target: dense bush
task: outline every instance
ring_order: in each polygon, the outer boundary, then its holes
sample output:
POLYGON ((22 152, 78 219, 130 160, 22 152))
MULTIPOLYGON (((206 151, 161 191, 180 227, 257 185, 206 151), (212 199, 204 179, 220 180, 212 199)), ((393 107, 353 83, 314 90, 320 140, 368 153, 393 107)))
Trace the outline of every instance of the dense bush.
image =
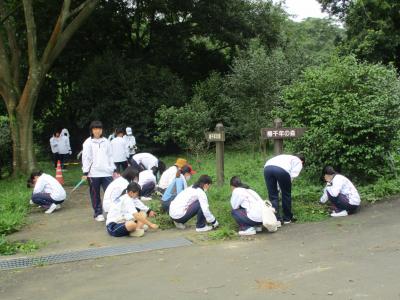
POLYGON ((1 179, 2 172, 10 172, 12 168, 12 145, 11 134, 10 132, 8 118, 4 116, 0 116, 0 177, 1 179))
POLYGON ((284 110, 278 113, 284 120, 286 125, 307 127, 308 129, 304 137, 294 142, 294 151, 301 151, 306 154, 309 165, 315 172, 320 171, 323 165, 331 164, 346 174, 365 179, 372 179, 378 177, 386 170, 391 170, 388 158, 398 134, 400 127, 400 84, 395 69, 378 64, 373 65, 359 62, 353 57, 333 58, 330 63, 320 67, 311 68, 306 70, 303 78, 286 90, 284 97, 284 110))

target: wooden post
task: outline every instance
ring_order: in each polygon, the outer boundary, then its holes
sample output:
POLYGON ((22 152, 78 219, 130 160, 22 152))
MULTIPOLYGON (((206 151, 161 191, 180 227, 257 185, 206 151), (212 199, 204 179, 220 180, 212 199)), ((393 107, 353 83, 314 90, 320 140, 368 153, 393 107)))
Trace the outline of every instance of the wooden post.
MULTIPOLYGON (((283 153, 283 139, 274 139, 274 155, 278 155, 283 153)), ((281 127, 282 129, 282 121, 280 118, 276 118, 274 121, 274 126, 276 130, 279 130, 281 127)))
MULTIPOLYGON (((224 182, 224 141, 217 141, 216 144, 216 161, 217 181, 217 185, 219 186, 223 186, 224 182)), ((218 123, 215 128, 216 132, 224 133, 224 127, 222 123, 218 123)))

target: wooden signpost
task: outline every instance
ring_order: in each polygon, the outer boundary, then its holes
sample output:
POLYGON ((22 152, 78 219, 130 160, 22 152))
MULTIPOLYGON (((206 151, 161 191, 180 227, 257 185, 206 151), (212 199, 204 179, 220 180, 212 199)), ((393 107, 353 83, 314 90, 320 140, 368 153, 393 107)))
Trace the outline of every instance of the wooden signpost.
POLYGON ((300 137, 304 135, 306 128, 282 128, 282 119, 278 118, 274 120, 274 128, 261 128, 261 139, 270 139, 274 140, 274 155, 278 155, 283 153, 283 139, 291 139, 300 137))
POLYGON ((222 186, 224 183, 224 146, 225 136, 224 127, 222 123, 218 123, 215 128, 215 132, 206 132, 206 138, 208 142, 216 142, 216 164, 217 184, 218 186, 222 186))

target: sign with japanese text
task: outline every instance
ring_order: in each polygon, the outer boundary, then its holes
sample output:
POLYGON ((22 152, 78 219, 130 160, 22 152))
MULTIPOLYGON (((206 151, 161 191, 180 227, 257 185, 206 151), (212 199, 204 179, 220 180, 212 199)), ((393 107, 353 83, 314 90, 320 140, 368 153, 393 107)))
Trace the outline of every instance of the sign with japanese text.
POLYGON ((206 134, 206 138, 208 142, 221 142, 225 141, 225 134, 222 130, 221 132, 207 132, 206 134))
POLYGON ((284 139, 297 138, 303 136, 305 131, 306 131, 306 128, 262 128, 261 131, 261 137, 264 139, 284 139))

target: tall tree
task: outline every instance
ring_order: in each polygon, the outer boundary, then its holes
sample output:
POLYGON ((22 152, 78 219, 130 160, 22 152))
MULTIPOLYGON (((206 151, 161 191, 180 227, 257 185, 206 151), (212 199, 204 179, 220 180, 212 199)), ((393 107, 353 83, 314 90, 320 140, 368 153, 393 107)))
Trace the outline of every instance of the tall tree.
POLYGON ((35 158, 33 150, 33 137, 32 133, 34 109, 38 100, 39 92, 49 71, 57 58, 75 33, 94 10, 100 0, 84 0, 80 1, 64 0, 50 36, 45 45, 38 45, 38 30, 36 25, 32 0, 22 0, 22 5, 15 1, 0 0, 0 93, 5 103, 8 113, 13 144, 13 167, 14 173, 27 173, 35 167, 35 158), (18 25, 22 23, 12 15, 21 5, 23 9, 25 32, 18 25), (21 57, 23 47, 21 41, 25 41, 27 45, 25 53, 27 58, 21 57))

